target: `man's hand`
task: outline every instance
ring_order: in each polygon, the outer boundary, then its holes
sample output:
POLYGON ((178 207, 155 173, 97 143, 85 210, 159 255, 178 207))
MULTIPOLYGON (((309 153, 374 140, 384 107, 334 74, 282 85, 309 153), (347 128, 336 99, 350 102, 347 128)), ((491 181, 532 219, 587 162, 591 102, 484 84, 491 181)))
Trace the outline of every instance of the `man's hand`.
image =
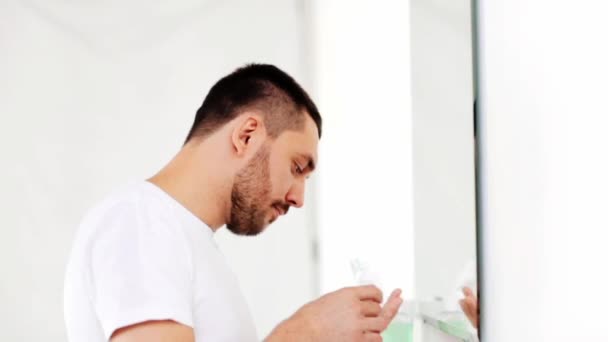
POLYGON ((351 341, 355 342, 382 341, 380 334, 388 325, 396 314, 402 302, 400 295, 400 290, 394 290, 385 305, 381 308, 382 298, 382 292, 373 285, 345 288, 328 294, 306 305, 299 310, 290 318, 277 327, 266 340, 266 342, 293 341, 351 341))
POLYGON ((465 297, 459 301, 461 308, 468 318, 473 326, 478 329, 479 315, 478 300, 476 296, 470 288, 464 286, 463 293, 465 297))

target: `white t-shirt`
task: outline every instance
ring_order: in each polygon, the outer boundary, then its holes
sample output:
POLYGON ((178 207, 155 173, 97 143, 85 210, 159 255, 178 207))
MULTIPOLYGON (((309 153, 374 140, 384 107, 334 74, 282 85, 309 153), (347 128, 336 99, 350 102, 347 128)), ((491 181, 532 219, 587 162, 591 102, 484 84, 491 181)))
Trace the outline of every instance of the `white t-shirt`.
POLYGON ((173 320, 193 328, 196 342, 241 342, 258 341, 251 316, 236 279, 214 241, 212 230, 194 215, 158 187, 148 182, 139 182, 125 188, 110 196, 86 215, 78 231, 67 267, 64 292, 64 311, 69 342, 97 342, 108 341, 113 332, 122 327, 151 320, 173 320))

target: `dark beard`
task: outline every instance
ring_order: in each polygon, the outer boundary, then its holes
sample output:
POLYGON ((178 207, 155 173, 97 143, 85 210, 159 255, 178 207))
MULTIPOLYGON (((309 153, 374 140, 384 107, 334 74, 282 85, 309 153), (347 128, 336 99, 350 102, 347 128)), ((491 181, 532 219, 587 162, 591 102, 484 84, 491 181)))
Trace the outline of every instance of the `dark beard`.
POLYGON ((269 171, 269 152, 267 146, 262 146, 245 167, 236 174, 234 183, 231 194, 231 205, 230 218, 226 226, 231 232, 237 235, 242 235, 253 236, 262 232, 267 225, 266 218, 267 212, 271 205, 270 203, 271 185, 269 171))

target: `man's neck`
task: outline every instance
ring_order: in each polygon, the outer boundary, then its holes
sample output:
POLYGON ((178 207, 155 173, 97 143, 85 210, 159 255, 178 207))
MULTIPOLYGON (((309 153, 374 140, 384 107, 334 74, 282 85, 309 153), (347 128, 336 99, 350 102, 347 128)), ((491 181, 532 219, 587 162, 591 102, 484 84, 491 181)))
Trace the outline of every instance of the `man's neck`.
POLYGON ((226 223, 230 200, 231 186, 226 181, 226 175, 222 175, 217 168, 205 166, 214 164, 211 160, 207 163, 196 159, 195 155, 200 155, 201 151, 197 151, 192 148, 185 147, 177 154, 175 158, 158 173, 152 177, 148 181, 154 184, 164 191, 211 228, 214 232, 226 223))

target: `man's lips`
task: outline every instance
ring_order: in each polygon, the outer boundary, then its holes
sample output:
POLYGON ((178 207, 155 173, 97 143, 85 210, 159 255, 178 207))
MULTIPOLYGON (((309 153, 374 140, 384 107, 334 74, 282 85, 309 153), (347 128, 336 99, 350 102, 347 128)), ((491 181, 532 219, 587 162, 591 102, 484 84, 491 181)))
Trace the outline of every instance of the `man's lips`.
POLYGON ((283 208, 283 207, 278 205, 274 205, 273 207, 275 210, 277 214, 277 216, 281 216, 286 214, 288 210, 283 208))

